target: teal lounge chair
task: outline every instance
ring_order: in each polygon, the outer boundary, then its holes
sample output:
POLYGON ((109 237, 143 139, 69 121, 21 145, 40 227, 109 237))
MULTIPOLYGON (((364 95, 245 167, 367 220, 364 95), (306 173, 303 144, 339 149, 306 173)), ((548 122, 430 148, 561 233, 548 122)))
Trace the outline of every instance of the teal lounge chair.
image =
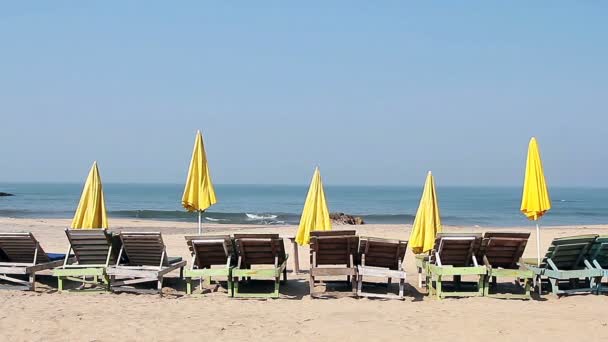
POLYGON ((228 294, 232 297, 232 283, 231 272, 233 267, 234 255, 235 255, 232 241, 229 235, 224 235, 220 236, 185 236, 192 258, 190 267, 184 270, 184 275, 186 282, 188 295, 192 293, 192 278, 202 278, 200 288, 203 289, 203 281, 210 285, 212 278, 220 277, 227 280, 228 294))
POLYGON ((482 241, 479 254, 487 268, 487 273, 485 277, 484 292, 484 296, 509 299, 530 299, 531 295, 530 290, 534 275, 534 272, 526 268, 521 265, 521 259, 529 239, 530 233, 492 232, 486 232, 482 241), (515 282, 521 287, 523 293, 498 293, 492 290, 497 288, 497 278, 515 278, 515 282), (524 282, 522 287, 521 281, 524 282))
MULTIPOLYGON (((592 264, 595 268, 601 270, 602 274, 602 277, 608 277, 608 235, 603 235, 596 238, 589 251, 588 255, 588 259, 592 264)), ((594 282, 594 284, 598 293, 603 292, 608 292, 608 284, 602 282, 600 278, 594 282)))
POLYGON ((486 267, 478 263, 477 254, 478 254, 482 239, 481 234, 443 233, 439 233, 436 238, 434 248, 430 253, 428 261, 425 262, 426 272, 426 283, 429 291, 429 295, 434 296, 439 299, 450 297, 484 296, 484 278, 487 272, 486 267), (473 284, 461 282, 461 276, 477 277, 477 281, 473 284), (452 285, 452 291, 446 291, 446 285, 452 285), (474 290, 465 290, 469 285, 473 285, 474 290), (452 282, 446 282, 446 277, 452 277, 452 282))
POLYGON ((552 293, 557 296, 579 293, 592 293, 596 291, 595 284, 602 275, 602 271, 594 267, 587 258, 590 249, 598 235, 582 235, 570 237, 558 238, 553 240, 539 266, 536 259, 523 259, 524 266, 533 271, 537 277, 541 280, 539 284, 542 288, 542 280, 548 280, 552 293), (565 282, 569 284, 569 288, 564 289, 565 282))

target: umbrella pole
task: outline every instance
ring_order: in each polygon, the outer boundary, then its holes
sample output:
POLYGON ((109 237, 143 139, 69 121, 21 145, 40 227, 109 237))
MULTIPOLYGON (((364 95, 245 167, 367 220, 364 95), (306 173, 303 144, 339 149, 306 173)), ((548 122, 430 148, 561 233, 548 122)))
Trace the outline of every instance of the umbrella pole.
MULTIPOLYGON (((539 268, 541 263, 540 250, 540 226, 537 220, 536 225, 536 235, 537 255, 537 264, 539 268)), ((538 290, 539 296, 542 292, 542 280, 540 276, 540 275, 536 278, 535 278, 538 288, 538 290)))
POLYGON ((200 209, 198 212, 198 232, 199 236, 201 234, 202 226, 201 220, 202 212, 200 209))
POLYGON ((539 267, 541 262, 540 249, 540 228, 539 223, 536 223, 536 232, 537 256, 537 264, 539 267))

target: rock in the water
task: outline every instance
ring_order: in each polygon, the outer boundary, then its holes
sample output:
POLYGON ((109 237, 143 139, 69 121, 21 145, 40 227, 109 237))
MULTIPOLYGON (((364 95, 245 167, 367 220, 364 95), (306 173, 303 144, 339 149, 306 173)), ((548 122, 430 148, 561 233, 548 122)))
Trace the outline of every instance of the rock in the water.
POLYGON ((330 219, 335 223, 340 224, 357 225, 361 225, 365 224, 364 220, 360 217, 357 217, 343 213, 330 213, 330 219))
POLYGON ((0 197, 10 196, 14 196, 14 194, 4 192, 0 192, 0 197))

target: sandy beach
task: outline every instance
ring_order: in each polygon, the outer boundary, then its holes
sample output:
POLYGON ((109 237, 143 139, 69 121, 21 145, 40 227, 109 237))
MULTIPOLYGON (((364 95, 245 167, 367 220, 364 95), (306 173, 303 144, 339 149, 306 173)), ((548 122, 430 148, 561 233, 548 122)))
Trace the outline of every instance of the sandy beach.
MULTIPOLYGON (((271 340, 302 340, 344 338, 351 340, 393 340, 397 338, 446 339, 457 341, 489 339, 500 340, 541 340, 568 339, 605 340, 608 336, 608 319, 604 314, 608 305, 608 296, 582 295, 559 298, 548 295, 529 301, 472 298, 437 300, 425 296, 424 291, 416 288, 416 271, 412 252, 408 251, 406 261, 409 285, 406 289, 406 301, 392 301, 348 298, 330 299, 311 299, 308 295, 308 274, 288 274, 289 282, 281 287, 281 298, 276 300, 240 300, 228 298, 222 290, 201 296, 186 296, 184 284, 174 274, 165 282, 164 295, 104 294, 69 294, 56 292, 56 280, 50 276, 39 276, 37 292, 0 291, 0 336, 6 341, 72 341, 149 340, 176 341, 193 338, 240 340, 251 338, 271 340)), ((18 219, 0 218, 0 231, 32 231, 48 252, 65 252, 68 245, 63 229, 70 223, 66 219, 18 219)), ((189 257, 183 235, 196 231, 192 223, 143 220, 116 220, 110 222, 113 230, 162 231, 169 255, 189 257)), ((205 233, 277 232, 286 238, 295 235, 296 226, 243 226, 205 225, 205 233)), ((542 244, 546 247, 552 238, 585 233, 608 234, 608 225, 581 227, 547 227, 542 229, 542 244)), ((365 225, 355 227, 359 235, 407 239, 411 227, 406 225, 365 225)), ((301 270, 308 270, 308 247, 299 248, 301 270)), ((491 228, 446 227, 445 231, 466 231, 481 232, 495 230, 491 228)), ((535 240, 533 233, 524 256, 535 257, 535 240)), ((500 230, 533 232, 527 226, 500 230)), ((287 252, 292 254, 292 245, 286 240, 287 252)), ((353 226, 339 226, 334 229, 351 229, 353 226)), ((293 256, 287 268, 293 270, 293 256)))

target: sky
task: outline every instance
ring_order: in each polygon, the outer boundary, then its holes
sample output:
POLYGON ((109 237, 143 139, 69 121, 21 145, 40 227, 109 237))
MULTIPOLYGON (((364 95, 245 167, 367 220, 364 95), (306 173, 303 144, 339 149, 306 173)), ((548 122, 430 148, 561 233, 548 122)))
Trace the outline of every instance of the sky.
POLYGON ((325 184, 422 185, 427 171, 432 170, 438 185, 513 186, 522 184, 528 141, 533 135, 538 138, 549 186, 608 186, 608 20, 608 3, 600 1, 468 1, 464 2, 346 1, 239 1, 102 1, 25 1, 0 3, 0 182, 83 182, 93 161, 97 159, 104 182, 180 183, 185 180, 197 128, 203 131, 213 182, 228 184, 308 184, 315 166, 320 166, 325 184))

